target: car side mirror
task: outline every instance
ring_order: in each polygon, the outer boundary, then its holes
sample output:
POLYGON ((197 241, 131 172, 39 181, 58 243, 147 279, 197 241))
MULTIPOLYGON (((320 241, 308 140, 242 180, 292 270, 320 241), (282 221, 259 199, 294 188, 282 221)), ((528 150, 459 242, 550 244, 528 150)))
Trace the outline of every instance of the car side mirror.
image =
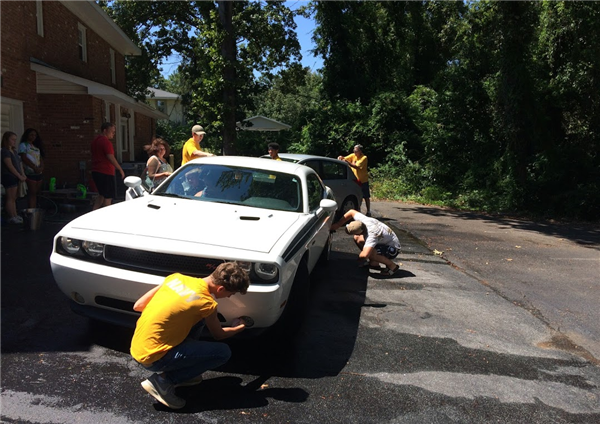
POLYGON ((320 202, 320 207, 326 211, 328 212, 332 212, 336 210, 337 210, 338 205, 337 204, 334 200, 328 199, 322 199, 320 202))
POLYGON ((125 200, 132 200, 136 198, 144 196, 147 193, 142 186, 142 181, 140 177, 134 176, 127 176, 124 181, 125 186, 128 187, 125 194, 125 200))
POLYGON ((124 184, 129 188, 134 188, 139 186, 143 183, 142 182, 141 178, 136 176, 129 176, 124 179, 124 184))

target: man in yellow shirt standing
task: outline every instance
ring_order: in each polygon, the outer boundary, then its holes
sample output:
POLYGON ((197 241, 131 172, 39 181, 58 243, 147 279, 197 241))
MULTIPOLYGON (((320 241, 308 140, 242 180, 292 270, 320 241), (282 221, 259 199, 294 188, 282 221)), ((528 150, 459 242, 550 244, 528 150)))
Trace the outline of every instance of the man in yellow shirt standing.
MULTIPOLYGON (((355 175, 360 182, 364 200, 367 208, 366 216, 371 217, 370 202, 370 194, 367 168, 368 160, 367 156, 363 154, 363 146, 359 144, 356 144, 353 149, 353 153, 347 156, 338 156, 339 161, 340 160, 346 161, 352 169, 355 175)), ((359 205, 359 211, 361 206, 359 205)))
POLYGON ((203 279, 187 276, 177 273, 166 277, 163 283, 144 294, 135 304, 133 310, 141 312, 132 340, 130 351, 133 358, 146 369, 155 373, 140 384, 151 395, 167 407, 174 409, 179 409, 185 406, 185 400, 175 395, 175 387, 201 384, 204 371, 216 368, 229 360, 231 353, 228 344, 194 339, 189 335, 196 332, 199 325, 205 325, 215 340, 228 338, 242 331, 245 327, 244 321, 232 327, 222 327, 217 315, 217 299, 229 297, 237 293, 245 294, 250 282, 248 274, 238 264, 229 262, 219 265, 212 274, 203 279))
POLYGON ((204 152, 200 149, 200 144, 203 138, 206 133, 201 125, 194 125, 192 129, 192 138, 188 139, 184 145, 182 151, 182 161, 181 165, 183 165, 189 161, 196 158, 205 157, 216 156, 210 153, 204 152))

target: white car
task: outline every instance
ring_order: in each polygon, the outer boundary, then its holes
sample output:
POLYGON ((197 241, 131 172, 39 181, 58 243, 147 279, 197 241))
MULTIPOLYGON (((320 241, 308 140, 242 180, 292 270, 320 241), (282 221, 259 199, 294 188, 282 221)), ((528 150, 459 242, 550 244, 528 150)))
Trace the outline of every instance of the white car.
MULTIPOLYGON (((359 182, 349 166, 345 161, 322 156, 303 154, 281 153, 278 156, 284 161, 297 163, 305 165, 315 170, 325 184, 333 190, 334 196, 338 205, 337 218, 341 217, 345 213, 350 209, 359 210, 363 197, 362 190, 359 182)), ((271 159, 269 155, 265 155, 261 157, 271 159)))
MULTIPOLYGON (((327 262, 330 250, 331 236, 330 228, 337 206, 331 191, 311 168, 298 164, 244 157, 221 156, 194 160, 181 167, 152 193, 91 212, 70 222, 55 236, 53 251, 50 258, 53 275, 59 287, 70 299, 73 311, 100 320, 133 327, 139 315, 132 308, 135 301, 169 275, 176 272, 198 277, 207 277, 221 262, 238 261, 249 273, 252 282, 246 294, 219 300, 218 314, 222 325, 227 326, 237 317, 246 316, 254 321, 254 328, 260 332, 275 325, 296 327, 308 301, 310 273, 319 261, 327 262)), ((129 186, 133 178, 138 186, 142 182, 136 177, 129 177, 129 186)))

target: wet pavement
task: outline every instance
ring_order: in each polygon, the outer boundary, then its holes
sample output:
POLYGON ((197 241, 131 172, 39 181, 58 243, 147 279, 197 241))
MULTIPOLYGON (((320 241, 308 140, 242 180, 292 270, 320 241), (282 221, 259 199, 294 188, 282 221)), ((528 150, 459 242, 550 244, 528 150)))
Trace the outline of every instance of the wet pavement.
MULTIPOLYGON (((549 302, 560 291, 553 286, 561 277, 554 275, 542 289, 518 267, 533 270, 545 267, 535 261, 568 252, 572 262, 590 262, 587 273, 594 274, 594 256, 598 252, 593 230, 577 233, 546 229, 475 215, 467 217, 439 209, 393 202, 373 202, 374 215, 395 228, 404 248, 396 260, 403 269, 393 279, 356 267, 356 250, 349 236, 336 232, 329 266, 313 272, 311 304, 305 325, 289 345, 276 340, 230 341, 234 357, 220 369, 206 373, 204 382, 196 387, 180 388, 177 393, 188 401, 185 408, 175 413, 155 402, 138 384, 149 375, 128 356, 131 330, 92 323, 70 311, 67 300, 54 283, 48 261, 54 236, 64 223, 46 221, 38 231, 2 227, 2 422, 27 423, 154 423, 158 422, 265 423, 480 423, 491 422, 532 423, 596 423, 600 421, 600 370, 592 342, 582 347, 570 335, 582 333, 581 340, 598 341, 593 333, 589 337, 578 325, 595 311, 586 311, 576 320, 562 313, 551 314, 552 305, 568 304, 568 295, 549 302), (533 245, 552 254, 540 257, 533 252, 533 245), (561 248, 554 251, 548 238, 554 238, 561 248), (523 302, 521 283, 527 287, 527 300, 523 302), (514 252, 529 252, 526 260, 514 252), (560 331, 569 324, 569 332, 560 331)), ((567 274, 588 286, 580 298, 597 303, 595 283, 570 264, 567 274)), ((576 283, 570 283, 570 292, 580 290, 576 283)))

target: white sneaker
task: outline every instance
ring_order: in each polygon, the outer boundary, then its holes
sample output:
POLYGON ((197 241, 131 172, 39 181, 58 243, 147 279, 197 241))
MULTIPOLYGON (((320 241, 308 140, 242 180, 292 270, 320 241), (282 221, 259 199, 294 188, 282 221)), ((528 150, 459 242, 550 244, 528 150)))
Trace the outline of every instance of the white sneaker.
POLYGON ((19 216, 17 216, 10 218, 8 221, 8 223, 13 224, 21 224, 23 223, 23 219, 19 216))

